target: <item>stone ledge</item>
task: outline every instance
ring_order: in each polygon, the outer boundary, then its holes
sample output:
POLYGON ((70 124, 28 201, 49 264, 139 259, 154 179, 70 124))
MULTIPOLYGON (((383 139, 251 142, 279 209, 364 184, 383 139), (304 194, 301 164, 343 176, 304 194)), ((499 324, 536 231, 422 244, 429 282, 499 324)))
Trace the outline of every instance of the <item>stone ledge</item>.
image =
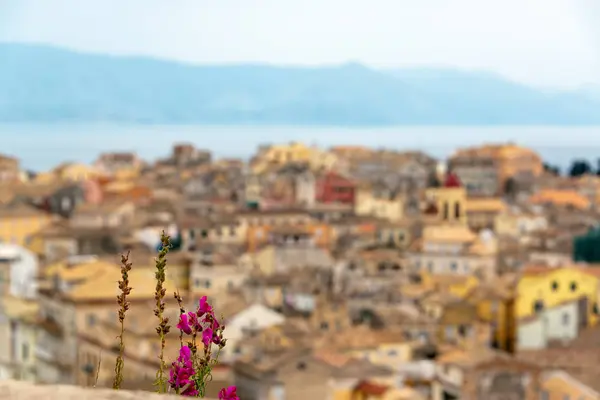
POLYGON ((37 400, 41 399, 48 400, 160 400, 172 400, 179 399, 182 397, 171 395, 160 395, 155 393, 139 391, 127 391, 121 390, 85 388, 75 386, 43 385, 38 385, 26 382, 16 381, 0 381, 0 400, 37 400))

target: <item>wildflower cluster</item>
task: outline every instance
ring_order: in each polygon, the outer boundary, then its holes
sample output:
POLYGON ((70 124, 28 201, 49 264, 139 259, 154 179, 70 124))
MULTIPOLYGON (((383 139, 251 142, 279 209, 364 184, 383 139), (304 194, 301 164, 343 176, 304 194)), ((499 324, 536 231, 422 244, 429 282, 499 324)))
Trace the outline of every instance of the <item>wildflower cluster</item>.
MULTIPOLYGON (((154 313, 158 320, 158 325, 156 329, 160 342, 160 348, 158 356, 160 365, 156 375, 155 385, 158 393, 166 393, 169 387, 180 395, 190 397, 204 397, 207 382, 211 380, 211 371, 218 361, 219 351, 227 344, 223 336, 224 327, 216 318, 212 307, 205 296, 200 299, 197 309, 192 312, 186 312, 179 292, 174 292, 174 297, 179 306, 180 315, 177 327, 180 331, 180 349, 178 359, 172 363, 168 380, 166 376, 166 364, 164 360, 164 352, 166 344, 166 337, 170 330, 169 318, 165 314, 165 290, 167 255, 171 247, 170 237, 163 232, 161 238, 161 247, 156 262, 155 276, 156 280, 154 313), (214 355, 213 348, 218 349, 214 355), (188 340, 184 344, 184 337, 188 340)), ((119 338, 119 352, 116 362, 113 389, 119 389, 123 379, 124 350, 125 348, 123 340, 125 316, 130 304, 126 299, 132 289, 129 285, 129 273, 132 265, 129 261, 129 253, 122 256, 121 279, 119 283, 120 294, 116 297, 119 305, 119 320, 121 327, 119 338)), ((221 389, 218 396, 220 400, 239 400, 234 386, 221 389)))
MULTIPOLYGON (((184 333, 188 339, 187 345, 182 345, 179 359, 172 364, 170 375, 169 384, 177 393, 188 396, 204 396, 206 385, 211 378, 212 367, 217 363, 219 352, 225 345, 226 341, 223 337, 224 327, 216 318, 212 307, 205 296, 199 300, 197 309, 186 313, 182 310, 177 327, 183 337, 184 333), (213 347, 217 347, 217 353, 213 354, 213 347)), ((223 400, 239 400, 234 386, 221 390, 218 397, 223 400)), ((176 292, 175 298, 179 297, 176 292)))

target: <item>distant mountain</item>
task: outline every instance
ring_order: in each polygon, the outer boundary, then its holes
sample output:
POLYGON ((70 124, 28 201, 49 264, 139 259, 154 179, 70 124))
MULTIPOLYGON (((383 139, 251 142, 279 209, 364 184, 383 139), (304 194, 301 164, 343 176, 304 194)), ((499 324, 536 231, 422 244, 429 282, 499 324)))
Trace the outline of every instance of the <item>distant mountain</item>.
POLYGON ((94 122, 98 121, 179 124, 234 124, 329 125, 359 126, 372 125, 451 125, 600 124, 600 99, 583 92, 561 92, 549 93, 508 81, 492 74, 464 72, 444 69, 415 69, 380 71, 357 64, 328 67, 309 68, 254 65, 199 66, 141 57, 122 57, 81 53, 40 45, 0 44, 0 122, 94 122))

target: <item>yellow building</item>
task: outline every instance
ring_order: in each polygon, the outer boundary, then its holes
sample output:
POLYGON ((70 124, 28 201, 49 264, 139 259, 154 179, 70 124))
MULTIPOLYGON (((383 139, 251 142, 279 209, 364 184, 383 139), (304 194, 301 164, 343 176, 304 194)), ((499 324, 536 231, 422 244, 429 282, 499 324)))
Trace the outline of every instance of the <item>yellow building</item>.
POLYGON ((400 196, 388 197, 376 196, 373 191, 369 186, 364 186, 357 189, 354 207, 355 214, 361 216, 369 216, 386 220, 392 222, 400 221, 404 215, 404 201, 400 196))
POLYGON ((332 169, 338 160, 334 154, 322 150, 315 147, 310 147, 298 142, 293 142, 286 145, 274 145, 264 149, 255 157, 252 163, 252 169, 254 173, 259 174, 265 172, 270 166, 281 166, 291 162, 308 163, 313 170, 318 170, 323 169, 327 170, 332 169))
POLYGON ((528 233, 545 230, 548 226, 548 219, 546 215, 542 214, 538 214, 518 212, 513 212, 510 210, 506 210, 496 215, 494 223, 494 231, 499 236, 512 236, 514 237, 528 233))
POLYGON ((421 280, 420 285, 424 288, 434 291, 438 291, 442 290, 459 298, 463 298, 479 285, 479 280, 473 275, 464 276, 453 274, 434 274, 424 271, 420 272, 421 280))
POLYGON ((90 166, 80 163, 63 163, 57 167, 52 171, 56 178, 61 181, 74 181, 78 182, 98 177, 100 174, 96 169, 90 166))
POLYGON ((458 178, 449 174, 443 187, 427 189, 425 194, 428 208, 425 210, 426 214, 435 216, 438 222, 466 225, 467 223, 466 202, 467 196, 465 188, 461 186, 458 178))
POLYGON ((450 158, 450 164, 455 165, 458 160, 468 160, 474 171, 477 169, 483 170, 478 164, 477 160, 486 159, 493 160, 496 172, 497 184, 501 188, 509 178, 513 178, 520 175, 529 175, 536 177, 543 173, 543 162, 540 156, 531 149, 517 145, 513 143, 505 144, 489 144, 482 146, 459 149, 450 158))
POLYGON ((42 172, 37 174, 33 180, 34 183, 40 185, 46 185, 55 183, 57 179, 56 175, 52 172, 42 172))
POLYGON ((0 209, 0 241, 24 246, 29 245, 30 237, 48 225, 52 222, 52 216, 44 212, 22 204, 11 207, 4 207, 0 209))
POLYGON ((517 294, 515 315, 517 319, 523 319, 534 315, 541 310, 550 309, 569 302, 579 302, 580 306, 587 312, 587 319, 591 325, 595 325, 598 318, 598 272, 593 268, 585 268, 573 265, 558 268, 538 267, 534 266, 525 268, 516 288, 517 294))
POLYGON ((403 220, 402 222, 382 224, 377 224, 377 243, 380 245, 389 246, 400 249, 407 249, 409 245, 416 239, 415 229, 413 229, 412 221, 403 220))
POLYGON ((507 206, 501 198, 468 198, 465 205, 467 218, 469 226, 472 230, 490 229, 494 229, 496 217, 507 210, 507 206))
POLYGON ((489 324, 491 329, 492 342, 491 347, 509 352, 515 351, 516 335, 515 304, 514 292, 512 289, 512 282, 506 279, 499 278, 493 282, 479 284, 466 294, 465 299, 472 304, 476 305, 479 319, 489 324))

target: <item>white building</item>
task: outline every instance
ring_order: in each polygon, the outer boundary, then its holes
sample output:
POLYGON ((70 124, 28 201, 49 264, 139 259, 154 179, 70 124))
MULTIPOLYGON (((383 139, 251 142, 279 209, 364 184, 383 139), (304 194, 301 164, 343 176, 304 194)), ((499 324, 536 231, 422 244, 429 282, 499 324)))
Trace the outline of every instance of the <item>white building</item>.
POLYGON ((0 290, 4 291, 1 295, 9 295, 23 299, 35 299, 37 296, 37 281, 39 264, 37 256, 30 251, 22 247, 16 245, 0 243, 0 290), (8 287, 8 294, 4 289, 8 287))
POLYGON ((234 355, 237 351, 237 343, 244 338, 245 334, 252 331, 257 332, 261 331, 272 326, 283 324, 286 318, 282 315, 261 304, 254 304, 232 316, 225 321, 226 328, 223 334, 227 340, 227 346, 221 351, 221 356, 224 361, 232 361, 234 355))

